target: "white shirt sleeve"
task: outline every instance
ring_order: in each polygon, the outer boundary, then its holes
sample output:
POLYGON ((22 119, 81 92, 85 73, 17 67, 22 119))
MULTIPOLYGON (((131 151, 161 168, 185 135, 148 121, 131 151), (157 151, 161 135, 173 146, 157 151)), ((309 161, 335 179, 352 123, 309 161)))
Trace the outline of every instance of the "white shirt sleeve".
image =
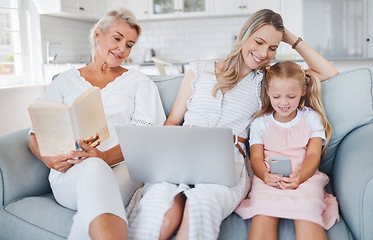
POLYGON ((263 134, 267 127, 268 127, 266 123, 267 122, 268 122, 264 117, 261 117, 257 118, 251 123, 250 128, 250 135, 249 140, 250 146, 254 145, 255 144, 264 144, 263 141, 263 134))
POLYGON ((135 107, 133 115, 132 114, 131 124, 138 125, 163 125, 165 121, 165 116, 163 107, 159 93, 157 87, 153 81, 152 81, 147 77, 136 86, 135 101, 135 107))
POLYGON ((323 140, 323 144, 324 144, 326 139, 324 126, 322 125, 321 120, 318 115, 316 111, 310 110, 306 118, 306 121, 312 132, 311 137, 311 138, 318 137, 322 138, 323 140))

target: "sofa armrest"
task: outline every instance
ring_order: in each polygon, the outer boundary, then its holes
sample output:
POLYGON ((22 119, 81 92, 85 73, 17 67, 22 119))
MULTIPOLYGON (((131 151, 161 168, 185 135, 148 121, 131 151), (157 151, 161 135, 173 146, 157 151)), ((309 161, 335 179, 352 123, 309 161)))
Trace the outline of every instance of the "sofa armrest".
POLYGON ((0 202, 2 206, 16 199, 31 196, 46 194, 51 192, 51 191, 48 179, 49 170, 42 161, 36 158, 28 148, 28 129, 17 131, 0 137, 0 202))
POLYGON ((339 203, 340 213, 343 217, 351 231, 356 239, 370 239, 373 235, 373 229, 371 225, 373 221, 373 148, 373 122, 351 131, 342 141, 337 151, 332 177, 334 185, 334 191, 339 203))

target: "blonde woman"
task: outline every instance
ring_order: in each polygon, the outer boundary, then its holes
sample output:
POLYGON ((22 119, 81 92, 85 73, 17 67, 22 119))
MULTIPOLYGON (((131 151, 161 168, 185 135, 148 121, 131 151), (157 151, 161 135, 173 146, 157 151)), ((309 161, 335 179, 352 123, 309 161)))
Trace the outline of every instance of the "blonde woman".
POLYGON ((83 142, 78 142, 83 151, 73 151, 67 154, 55 156, 41 156, 34 133, 29 134, 29 149, 51 169, 49 177, 50 184, 56 201, 63 206, 77 211, 68 239, 111 239, 127 239, 127 222, 126 214, 124 209, 133 194, 142 184, 131 181, 120 148, 114 127, 123 124, 146 125, 163 125, 165 117, 157 87, 147 76, 137 71, 125 69, 120 65, 129 55, 140 34, 141 30, 132 13, 125 9, 118 9, 107 13, 91 30, 91 40, 93 59, 87 66, 79 69, 72 68, 60 74, 48 87, 45 98, 71 105, 78 96, 92 86, 100 87, 107 122, 111 138, 96 148, 91 147, 83 142))
POLYGON ((262 93, 262 110, 256 114, 253 122, 250 126, 250 158, 252 168, 255 174, 248 198, 240 204, 236 211, 244 219, 253 218, 248 239, 277 239, 277 226, 279 218, 294 219, 297 239, 327 239, 325 229, 329 229, 338 219, 338 203, 332 195, 324 193, 324 189, 329 180, 327 175, 318 171, 321 155, 329 141, 331 133, 331 126, 326 117, 322 102, 320 81, 308 70, 304 70, 294 62, 288 61, 277 63, 265 71, 264 86, 262 93), (285 158, 290 159, 292 168, 291 174, 287 176, 272 172, 270 158, 285 158))
POLYGON ((217 239, 221 222, 230 214, 246 196, 251 186, 251 182, 245 166, 245 142, 248 133, 247 129, 254 113, 260 110, 260 92, 263 75, 259 69, 271 61, 281 41, 294 46, 295 48, 319 77, 323 80, 339 73, 332 65, 293 34, 285 29, 280 15, 268 9, 264 9, 257 12, 251 16, 243 26, 239 34, 231 52, 224 61, 205 61, 192 63, 191 68, 186 74, 170 114, 165 125, 203 126, 214 127, 230 127, 239 140, 235 153, 238 175, 240 176, 237 186, 229 187, 213 184, 197 184, 193 186, 188 186, 184 184, 177 185, 169 183, 146 184, 142 191, 143 196, 140 200, 129 218, 129 236, 135 239, 167 239, 176 233, 176 239, 217 239))

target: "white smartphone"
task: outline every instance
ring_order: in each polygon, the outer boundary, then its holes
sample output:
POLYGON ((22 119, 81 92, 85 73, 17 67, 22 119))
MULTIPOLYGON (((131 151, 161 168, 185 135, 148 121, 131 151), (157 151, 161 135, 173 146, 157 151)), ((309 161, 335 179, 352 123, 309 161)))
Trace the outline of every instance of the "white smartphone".
POLYGON ((274 157, 269 159, 270 169, 271 169, 271 173, 278 174, 283 175, 281 176, 289 177, 292 171, 291 160, 290 158, 284 157, 274 157))

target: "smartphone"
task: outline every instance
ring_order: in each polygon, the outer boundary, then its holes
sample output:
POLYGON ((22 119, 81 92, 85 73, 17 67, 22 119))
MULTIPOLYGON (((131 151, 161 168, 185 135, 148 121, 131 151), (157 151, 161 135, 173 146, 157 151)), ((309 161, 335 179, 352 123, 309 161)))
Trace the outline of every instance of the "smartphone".
POLYGON ((274 157, 269 159, 270 169, 271 169, 271 173, 277 174, 281 174, 282 176, 289 177, 292 171, 291 160, 290 158, 284 157, 274 157))

